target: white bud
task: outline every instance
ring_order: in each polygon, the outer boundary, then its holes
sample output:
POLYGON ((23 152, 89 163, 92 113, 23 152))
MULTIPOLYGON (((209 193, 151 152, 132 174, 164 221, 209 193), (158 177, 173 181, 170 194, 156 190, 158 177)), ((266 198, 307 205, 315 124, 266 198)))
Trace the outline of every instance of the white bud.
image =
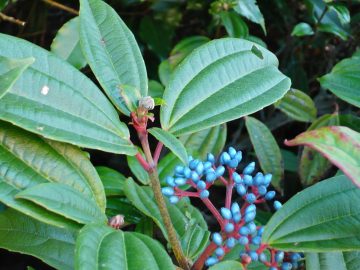
POLYGON ((139 99, 139 107, 142 107, 148 110, 150 110, 154 109, 155 105, 154 99, 150 96, 145 96, 147 97, 143 97, 139 99))

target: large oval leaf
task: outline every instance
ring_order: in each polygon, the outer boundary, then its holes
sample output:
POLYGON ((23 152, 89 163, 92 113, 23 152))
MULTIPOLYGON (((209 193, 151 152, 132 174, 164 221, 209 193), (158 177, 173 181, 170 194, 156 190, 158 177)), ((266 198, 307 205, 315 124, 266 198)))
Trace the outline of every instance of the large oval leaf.
POLYGON ((51 182, 65 184, 81 193, 96 203, 98 208, 103 212, 105 211, 106 200, 104 190, 100 179, 85 153, 76 147, 62 143, 50 141, 36 135, 20 129, 5 122, 0 122, 0 201, 16 209, 42 221, 59 226, 65 226, 69 220, 65 220, 53 215, 42 208, 37 207, 31 203, 26 203, 23 201, 14 199, 17 193, 40 184, 51 182))
POLYGON ((273 179, 272 183, 276 189, 280 189, 280 181, 283 177, 284 173, 284 164, 281 152, 279 147, 277 143, 270 130, 263 123, 256 119, 252 117, 246 117, 246 127, 250 138, 253 145, 262 170, 266 173, 270 173, 273 175, 273 179))
POLYGON ((290 87, 290 80, 277 69, 278 62, 275 56, 267 50, 249 41, 230 38, 226 38, 210 42, 193 51, 174 72, 168 86, 165 90, 163 98, 167 104, 161 108, 161 123, 163 128, 177 135, 190 133, 223 123, 257 111, 273 103, 282 97, 290 87), (253 52, 256 47, 258 54, 253 52))
POLYGON ((355 251, 351 252, 342 252, 320 253, 306 253, 306 268, 313 270, 353 270, 358 270, 360 265, 360 251, 355 251))
POLYGON ((129 140, 129 132, 125 124, 121 123, 116 112, 110 103, 97 87, 85 76, 69 64, 43 49, 29 42, 8 35, 0 34, 0 56, 12 58, 18 58, 35 57, 35 61, 30 67, 26 69, 14 85, 0 101, 0 118, 50 139, 67 142, 81 146, 116 153, 135 154, 136 150, 129 140))
POLYGON ((332 126, 330 127, 324 127, 314 130, 302 133, 293 139, 285 142, 288 146, 305 145, 318 151, 331 161, 335 165, 345 173, 354 183, 360 187, 360 134, 346 127, 338 126, 332 126))
POLYGON ((129 85, 137 88, 143 96, 146 96, 148 89, 148 81, 144 61, 135 39, 132 33, 118 15, 115 10, 103 1, 93 0, 80 0, 80 41, 83 52, 92 70, 95 74, 98 80, 113 103, 120 111, 126 114, 130 113, 123 100, 120 94, 119 85, 129 85))
POLYGON ((74 253, 76 232, 72 230, 65 230, 45 224, 11 209, 8 209, 0 214, 0 247, 8 250, 22 253, 34 256, 40 259, 51 266, 57 269, 68 270, 74 270, 74 253))
POLYGON ((44 183, 24 190, 18 193, 14 198, 28 200, 50 211, 82 224, 92 223, 93 222, 102 222, 106 223, 107 219, 105 215, 97 206, 95 202, 88 198, 78 191, 73 188, 63 184, 57 183, 44 183))
POLYGON ((51 44, 51 51, 57 55, 61 58, 65 60, 78 69, 84 68, 87 63, 85 58, 81 50, 80 43, 79 30, 79 17, 75 17, 67 22, 60 28, 51 44))
POLYGON ((98 166, 97 165, 96 170, 101 180, 104 187, 105 193, 107 197, 114 196, 123 196, 124 194, 124 184, 126 180, 126 177, 117 171, 113 169, 106 167, 102 166, 98 166))
POLYGON ((354 55, 354 57, 342 60, 337 64, 333 67, 332 72, 318 79, 324 88, 328 89, 340 98, 353 105, 360 107, 360 97, 359 93, 360 85, 360 79, 359 75, 360 71, 360 57, 354 55))
POLYGON ((360 248, 360 212, 359 208, 360 202, 360 189, 348 180, 346 176, 342 175, 321 182, 300 192, 292 198, 279 210, 274 215, 266 226, 262 240, 266 243, 275 248, 285 250, 315 252, 320 252, 346 250, 355 250, 360 248))
POLYGON ((144 235, 132 232, 123 233, 122 231, 116 231, 107 226, 94 224, 85 226, 80 232, 76 242, 75 257, 75 269, 80 270, 92 270, 106 269, 129 270, 136 270, 141 269, 150 270, 175 269, 169 256, 158 242, 144 235))

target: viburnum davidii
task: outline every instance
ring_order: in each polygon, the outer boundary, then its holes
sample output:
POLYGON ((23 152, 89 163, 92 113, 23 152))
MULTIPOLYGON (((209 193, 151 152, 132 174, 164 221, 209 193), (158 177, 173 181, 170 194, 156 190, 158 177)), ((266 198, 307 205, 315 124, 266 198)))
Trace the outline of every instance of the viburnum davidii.
MULTIPOLYGON (((236 245, 241 245, 243 248, 239 255, 240 260, 245 268, 252 262, 257 261, 263 263, 270 270, 288 270, 298 268, 299 260, 303 257, 298 253, 290 253, 276 250, 263 243, 261 239, 264 227, 256 225, 255 221, 257 205, 274 199, 276 192, 268 189, 272 179, 272 175, 259 172, 254 175, 255 166, 254 162, 249 163, 239 174, 236 170, 242 159, 242 152, 230 147, 227 152, 223 152, 220 156, 217 163, 213 154, 207 154, 207 159, 203 161, 189 157, 189 162, 187 166, 176 166, 174 176, 170 176, 166 178, 167 187, 162 187, 162 193, 169 198, 170 203, 176 204, 183 197, 199 197, 217 220, 222 231, 213 233, 211 242, 204 252, 206 266, 212 266, 218 262, 236 245), (221 208, 219 212, 209 199, 209 188, 213 185, 215 181, 220 181, 225 185, 226 191, 225 206, 221 208), (234 188, 241 199, 241 206, 236 202, 232 202, 232 196, 234 188), (192 191, 186 191, 180 188, 186 185, 191 185, 192 191)), ((281 209, 282 204, 278 201, 274 201, 273 206, 275 210, 281 209)))

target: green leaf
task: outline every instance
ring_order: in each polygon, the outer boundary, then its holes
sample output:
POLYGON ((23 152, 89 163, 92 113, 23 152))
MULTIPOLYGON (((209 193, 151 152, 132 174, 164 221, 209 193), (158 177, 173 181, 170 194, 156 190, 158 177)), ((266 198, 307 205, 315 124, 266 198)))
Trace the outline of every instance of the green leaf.
POLYGON ((135 39, 132 33, 118 15, 115 10, 103 1, 95 0, 80 0, 80 42, 82 50, 92 70, 112 102, 120 111, 128 115, 130 112, 120 95, 118 88, 119 85, 129 85, 139 89, 142 96, 146 96, 148 89, 148 81, 144 61, 135 39))
MULTIPOLYGON (((147 185, 150 183, 150 180, 148 172, 144 169, 136 158, 137 157, 131 156, 127 156, 127 162, 130 169, 132 173, 133 173, 137 180, 141 182, 142 184, 147 185)), ((139 148, 139 151, 145 159, 145 157, 141 150, 139 148)))
MULTIPOLYGON (((306 146, 305 146, 302 152, 300 160, 299 169, 299 173, 301 181, 305 186, 310 185, 318 181, 323 178, 323 177, 332 166, 330 162, 318 152, 306 146)), ((338 114, 326 114, 314 121, 311 125, 307 130, 308 131, 314 130, 326 126, 334 126, 339 125, 339 121, 338 114)))
POLYGON ((4 96, 6 92, 12 88, 16 81, 22 74, 35 60, 34 58, 30 57, 31 58, 19 59, 14 59, 0 56, 0 99, 4 96))
POLYGON ((119 85, 118 88, 118 90, 123 101, 126 105, 128 109, 132 112, 136 111, 137 107, 138 109, 138 104, 141 97, 141 95, 140 91, 136 88, 132 86, 128 85, 119 85))
POLYGON ((294 172, 298 172, 298 159, 296 155, 294 153, 284 149, 280 149, 281 153, 283 157, 284 163, 284 167, 285 171, 294 172))
POLYGON ((159 64, 158 72, 159 78, 161 82, 164 86, 167 86, 169 82, 171 74, 172 71, 170 66, 169 59, 162 61, 160 65, 159 64))
POLYGON ((312 28, 308 23, 303 22, 296 24, 292 31, 291 35, 294 36, 299 36, 297 37, 313 35, 314 33, 313 29, 312 28))
POLYGON ((38 221, 13 210, 14 209, 8 209, 0 214, 0 247, 12 251, 35 256, 56 269, 69 270, 73 270, 74 264, 75 231, 66 230, 51 226, 38 221))
POLYGON ((135 154, 136 150, 129 140, 129 132, 127 126, 119 121, 118 115, 110 103, 92 81, 69 64, 43 49, 26 41, 8 35, 0 34, 0 56, 12 58, 20 58, 35 57, 35 62, 23 72, 23 74, 1 100, 0 105, 0 119, 10 122, 32 132, 39 134, 47 138, 70 143, 89 148, 97 149, 110 152, 126 154, 135 154))
POLYGON ((169 256, 158 242, 144 235, 132 232, 128 232, 116 231, 107 226, 94 224, 85 226, 80 232, 76 242, 75 257, 75 269, 82 270, 114 269, 123 270, 135 270, 142 269, 147 270, 175 269, 169 256))
POLYGON ((81 193, 98 205, 102 212, 104 212, 106 202, 104 190, 100 179, 85 153, 76 147, 66 144, 47 140, 39 136, 20 129, 8 123, 0 121, 0 200, 6 205, 42 221, 57 226, 64 227, 71 225, 71 221, 55 215, 48 211, 31 203, 20 200, 16 200, 15 197, 19 192, 38 185, 49 182, 65 184, 81 193))
POLYGON ((328 6, 337 13, 339 19, 342 25, 344 25, 349 24, 351 19, 349 10, 348 9, 346 6, 340 3, 329 3, 328 6))
POLYGON ((360 78, 358 74, 360 73, 360 58, 356 56, 351 58, 345 59, 336 64, 333 68, 331 72, 322 77, 318 79, 322 87, 330 90, 330 91, 341 99, 355 106, 360 107, 360 97, 359 93, 360 85, 360 78))
POLYGON ((175 136, 170 133, 159 128, 152 128, 147 131, 152 135, 160 142, 161 142, 175 154, 183 163, 184 164, 188 164, 188 158, 186 150, 182 143, 175 136))
POLYGON ((314 185, 297 194, 293 197, 279 210, 275 213, 265 228, 262 238, 263 242, 269 244, 271 247, 287 251, 314 252, 320 252, 346 250, 355 250, 360 248, 360 241, 358 233, 360 229, 360 214, 359 210, 360 198, 360 190, 348 180, 346 176, 337 176, 314 185))
POLYGON ((161 121, 162 127, 175 135, 179 135, 191 133, 229 121, 257 111, 273 103, 282 97, 290 87, 290 80, 277 69, 278 60, 272 53, 257 45, 264 57, 263 61, 251 51, 255 44, 245 40, 228 38, 211 41, 192 52, 175 71, 164 93, 164 99, 167 105, 161 107, 161 121))
POLYGON ((113 217, 120 214, 124 216, 125 223, 126 222, 132 224, 136 224, 140 222, 144 217, 141 212, 138 211, 131 203, 127 198, 123 197, 112 197, 107 199, 107 206, 106 213, 109 218, 113 217))
POLYGON ((272 179, 272 183, 276 189, 280 189, 280 182, 283 177, 284 173, 284 164, 280 150, 280 149, 276 141, 271 132, 267 127, 267 126, 260 121, 252 117, 246 117, 246 127, 249 134, 250 139, 252 143, 261 167, 264 173, 269 173, 273 175, 272 179))
POLYGON ((75 17, 67 22, 60 28, 52 42, 51 47, 51 51, 56 55, 65 60, 78 69, 85 67, 87 63, 85 58, 81 50, 80 44, 79 29, 79 17, 75 17))
POLYGON ((257 4, 257 0, 239 0, 235 2, 237 4, 234 8, 234 10, 251 21, 260 25, 262 28, 265 34, 266 34, 265 21, 261 12, 257 4))
POLYGON ((113 169, 106 167, 100 166, 96 166, 96 170, 101 180, 105 190, 105 193, 107 197, 112 196, 124 196, 123 186, 124 186, 126 179, 127 181, 126 177, 117 171, 113 169))
POLYGON ((164 89, 163 85, 158 82, 154 80, 149 80, 149 90, 148 95, 152 97, 153 98, 162 98, 164 90, 164 89))
POLYGON ((350 128, 356 131, 356 132, 360 132, 360 117, 357 116, 352 114, 341 114, 340 116, 339 114, 340 125, 349 127, 350 128))
POLYGON ((15 197, 17 199, 23 199, 34 203, 50 211, 63 216, 68 219, 73 220, 81 224, 86 224, 96 222, 101 222, 106 223, 107 219, 105 215, 93 200, 86 197, 81 193, 73 188, 61 183, 43 183, 26 189, 18 193, 15 197))
POLYGON ((151 218, 147 217, 143 217, 137 225, 136 224, 135 232, 141 233, 153 238, 154 230, 154 224, 151 218))
POLYGON ((290 117, 298 121, 307 122, 311 122, 315 120, 317 114, 317 110, 313 101, 308 95, 301 91, 295 89, 291 89, 285 96, 274 104, 276 108, 280 110, 290 117))
POLYGON ((352 252, 340 252, 318 253, 307 253, 305 258, 306 260, 306 268, 313 270, 330 270, 334 269, 339 270, 357 270, 360 264, 360 251, 354 251, 352 252))
POLYGON ((208 269, 210 270, 239 270, 243 269, 243 267, 241 263, 237 261, 225 261, 218 263, 208 269))
POLYGON ((318 151, 345 173, 354 183, 360 187, 360 134, 346 127, 338 126, 333 126, 329 127, 324 127, 314 130, 302 133, 290 141, 284 141, 287 146, 305 145, 318 151))
POLYGON ((227 32, 230 37, 240 38, 244 38, 248 36, 249 34, 249 30, 246 23, 245 23, 237 13, 228 11, 224 11, 219 14, 223 25, 225 28, 227 32))
MULTIPOLYGON (((207 229, 207 224, 199 211, 189 203, 187 199, 183 199, 176 205, 167 204, 171 219, 174 225, 176 231, 179 236, 185 255, 191 258, 195 258, 206 246, 210 233, 207 229)), ((163 221, 156 203, 151 189, 147 187, 140 187, 131 180, 126 182, 125 189, 126 196, 133 204, 136 207, 145 215, 151 218, 154 222, 161 230, 166 238, 167 238, 166 230, 163 221)))
POLYGON ((0 11, 2 11, 8 4, 9 0, 0 0, 0 11))

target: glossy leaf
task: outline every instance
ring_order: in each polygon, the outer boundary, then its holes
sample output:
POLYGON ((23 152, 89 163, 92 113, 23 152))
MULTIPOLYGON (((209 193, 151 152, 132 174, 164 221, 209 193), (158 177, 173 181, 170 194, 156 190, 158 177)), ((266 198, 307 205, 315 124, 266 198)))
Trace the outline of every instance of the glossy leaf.
POLYGON ((360 187, 360 134, 346 127, 338 126, 333 126, 329 127, 324 127, 314 130, 302 133, 290 141, 284 141, 287 146, 305 145, 318 151, 346 174, 354 183, 360 187))
POLYGON ((80 0, 80 42, 82 50, 92 70, 112 102, 120 111, 126 114, 131 113, 125 105, 120 95, 118 87, 121 85, 129 85, 139 89, 142 96, 146 96, 148 89, 148 81, 144 61, 135 39, 132 33, 118 15, 115 10, 103 1, 93 0, 80 0))
POLYGON ((148 95, 154 98, 162 98, 164 90, 164 89, 163 85, 158 82, 154 80, 150 80, 149 83, 149 90, 148 95))
POLYGON ((105 193, 107 197, 112 196, 123 196, 124 194, 123 187, 126 180, 126 177, 117 171, 113 169, 106 167, 102 166, 98 166, 97 165, 96 170, 101 180, 104 187, 105 193))
POLYGON ((144 216, 143 216, 141 212, 135 208, 129 200, 125 197, 112 197, 107 199, 107 204, 106 213, 109 218, 113 217, 117 215, 123 215, 126 223, 135 224, 139 223, 144 216))
POLYGON ((64 184, 56 183, 43 183, 26 189, 18 193, 15 197, 17 199, 23 199, 34 203, 50 211, 82 224, 86 224, 96 222, 101 222, 106 223, 107 219, 104 213, 99 208, 94 201, 86 197, 81 193, 73 188, 64 184))
POLYGON ((306 122, 311 122, 315 120, 317 114, 317 110, 313 101, 308 95, 301 91, 296 89, 292 89, 281 99, 275 103, 275 107, 279 109, 290 117, 296 120, 306 122))
POLYGON ((360 248, 360 241, 358 233, 360 229, 360 213, 358 209, 360 202, 360 189, 353 184, 346 176, 337 176, 314 185, 297 194, 293 197, 279 210, 275 213, 266 226, 262 240, 271 246, 278 249, 305 252, 320 252, 346 250, 354 250, 360 248))
POLYGON ((47 223, 62 227, 71 226, 71 221, 63 218, 33 204, 20 200, 13 199, 17 194, 22 191, 36 186, 40 184, 51 182, 65 184, 81 193, 98 205, 99 209, 104 213, 106 200, 102 184, 94 168, 85 153, 76 147, 66 144, 47 140, 39 136, 20 129, 5 122, 0 122, 0 200, 5 204, 35 218, 47 223))
POLYGON ((312 28, 308 23, 302 22, 295 25, 291 34, 293 36, 299 36, 297 37, 313 35, 314 33, 313 29, 312 28))
POLYGON ((241 263, 237 261, 225 261, 218 263, 208 269, 210 270, 239 270, 243 269, 243 267, 241 263))
POLYGON ((262 28, 265 34, 266 34, 265 21, 261 12, 257 4, 257 0, 240 0, 236 1, 237 4, 234 8, 234 10, 251 21, 260 25, 262 28))
POLYGON ((360 251, 354 251, 352 252, 342 252, 320 253, 307 253, 305 257, 306 261, 306 268, 313 270, 330 270, 334 269, 339 270, 357 270, 360 264, 360 251))
POLYGON ((340 116, 339 114, 340 125, 349 127, 350 128, 357 132, 360 132, 360 117, 357 116, 353 114, 341 114, 340 116))
POLYGON ((75 231, 66 230, 51 226, 38 221, 13 210, 12 208, 0 213, 0 247, 12 251, 35 256, 51 266, 58 269, 68 270, 72 270, 74 265, 75 231))
POLYGON ((340 3, 329 3, 328 6, 337 13, 338 17, 340 21, 343 25, 349 24, 351 19, 349 10, 348 9, 346 6, 340 3))
MULTIPOLYGON (((326 173, 332 166, 328 160, 315 150, 305 146, 302 152, 299 165, 299 173, 301 181, 304 185, 310 185, 314 183, 323 178, 326 173)), ((339 118, 337 114, 326 114, 314 121, 311 125, 307 130, 308 131, 317 129, 321 127, 328 126, 334 126, 339 125, 339 118)))
POLYGON ((186 150, 184 146, 175 136, 168 132, 163 130, 160 128, 152 128, 148 130, 149 133, 155 137, 158 141, 163 143, 166 147, 170 149, 172 153, 173 153, 181 160, 183 164, 188 164, 188 156, 186 150))
MULTIPOLYGON (((176 231, 179 236, 185 254, 191 258, 195 258, 205 247, 209 237, 210 233, 207 229, 206 223, 200 212, 194 207, 186 199, 182 199, 179 203, 175 205, 167 204, 172 221, 176 231)), ((152 219, 156 225, 160 228, 166 238, 167 238, 166 230, 161 216, 154 198, 154 196, 150 188, 146 187, 141 187, 134 183, 135 182, 131 180, 126 182, 125 189, 126 196, 133 204, 136 207, 144 214, 152 219)))
POLYGON ((9 0, 1 0, 0 3, 0 11, 4 9, 8 4, 9 0))
POLYGON ((123 270, 134 270, 143 269, 148 270, 152 269, 156 270, 167 269, 175 269, 170 258, 161 245, 156 241, 144 235, 132 232, 123 232, 119 230, 116 231, 107 226, 94 224, 85 226, 80 232, 76 242, 75 257, 75 269, 82 270, 114 269, 123 270))
POLYGON ((75 17, 67 22, 60 28, 51 44, 51 51, 55 54, 61 58, 65 60, 78 69, 85 67, 87 63, 80 46, 79 27, 79 17, 75 17))
POLYGON ((354 56, 354 57, 342 60, 334 66, 331 72, 322 77, 318 79, 320 82, 322 87, 328 89, 341 99, 355 106, 360 107, 360 97, 359 93, 360 85, 360 78, 358 74, 360 73, 360 59, 358 56, 354 56))
POLYGON ((230 37, 240 38, 244 38, 248 36, 249 34, 249 30, 246 24, 237 13, 233 12, 226 11, 219 13, 222 22, 227 32, 230 37))
POLYGON ((280 181, 283 177, 284 173, 284 164, 280 150, 280 149, 276 141, 271 132, 267 127, 267 126, 260 121, 252 117, 246 117, 246 127, 249 134, 250 139, 252 143, 261 167, 264 173, 270 173, 273 175, 272 179, 272 183, 276 189, 280 189, 280 181))
POLYGON ((0 105, 0 119, 7 121, 30 131, 41 135, 47 138, 70 143, 89 148, 97 149, 110 152, 126 154, 135 154, 136 149, 129 141, 129 131, 125 124, 121 123, 116 112, 110 103, 97 87, 85 76, 69 64, 43 49, 29 42, 8 35, 0 34, 0 56, 12 58, 22 58, 33 57, 37 60, 28 68, 1 100, 0 105))
POLYGON ((169 84, 164 93, 164 98, 166 105, 161 107, 161 124, 164 129, 176 135, 187 134, 217 125, 257 111, 273 103, 282 97, 290 87, 290 80, 276 69, 278 62, 275 56, 264 48, 245 40, 227 38, 212 41, 194 51, 175 71, 169 84), (256 45, 265 59, 261 59, 250 50, 256 45))
POLYGON ((0 99, 4 96, 6 92, 12 88, 16 81, 21 75, 35 60, 34 58, 30 57, 31 58, 19 59, 14 59, 0 56, 0 99))
POLYGON ((167 60, 162 61, 160 65, 159 64, 158 72, 159 78, 161 82, 164 86, 167 86, 169 82, 172 70, 171 69, 170 62, 169 64, 169 59, 165 59, 167 60))

